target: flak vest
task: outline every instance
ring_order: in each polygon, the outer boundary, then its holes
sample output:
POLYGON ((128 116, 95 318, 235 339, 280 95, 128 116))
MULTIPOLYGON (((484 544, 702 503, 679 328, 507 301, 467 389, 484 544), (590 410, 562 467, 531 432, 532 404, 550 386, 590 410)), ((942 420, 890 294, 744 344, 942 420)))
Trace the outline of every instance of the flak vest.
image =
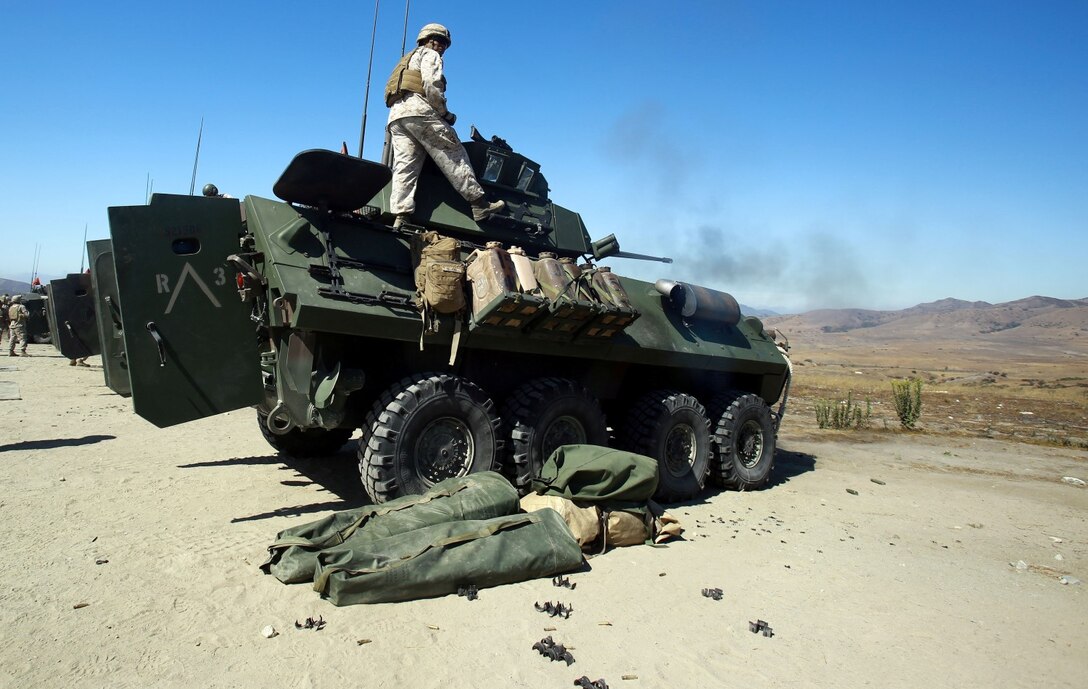
POLYGON ((385 103, 389 108, 402 97, 408 93, 424 94, 421 70, 409 69, 409 63, 418 50, 418 48, 404 55, 393 70, 386 85, 385 92, 385 103))

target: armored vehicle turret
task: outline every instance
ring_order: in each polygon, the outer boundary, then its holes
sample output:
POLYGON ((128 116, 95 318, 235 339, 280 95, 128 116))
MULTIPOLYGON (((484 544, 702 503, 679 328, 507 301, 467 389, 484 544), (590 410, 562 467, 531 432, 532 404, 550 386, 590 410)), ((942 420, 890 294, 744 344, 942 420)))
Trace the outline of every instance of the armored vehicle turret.
POLYGON ((247 406, 254 406, 260 431, 275 450, 290 456, 333 454, 361 429, 357 450, 362 481, 375 502, 419 491, 447 477, 496 468, 524 487, 556 446, 578 443, 617 445, 658 459, 661 470, 659 498, 671 501, 695 496, 709 476, 719 484, 753 488, 768 479, 789 377, 789 363, 756 318, 744 318, 730 295, 674 281, 643 282, 616 274, 602 261, 623 255, 614 236, 593 242, 579 214, 553 202, 540 166, 497 138, 486 140, 476 132, 464 146, 489 200, 506 200, 506 210, 476 224, 467 205, 428 160, 421 176, 413 218, 395 230, 389 206, 389 167, 325 150, 304 151, 291 162, 272 189, 278 200, 256 196, 234 199, 155 194, 148 205, 108 209, 125 352, 136 412, 162 427, 247 406))

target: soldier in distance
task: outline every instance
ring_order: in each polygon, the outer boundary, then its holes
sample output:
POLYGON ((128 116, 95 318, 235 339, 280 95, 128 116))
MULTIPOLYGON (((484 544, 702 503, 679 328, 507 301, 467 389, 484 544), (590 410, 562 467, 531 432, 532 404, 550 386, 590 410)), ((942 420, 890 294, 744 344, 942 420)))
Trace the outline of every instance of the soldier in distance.
POLYGON ((16 356, 15 351, 17 344, 21 341, 21 355, 30 356, 27 352, 27 341, 26 324, 29 317, 29 312, 26 306, 22 304, 22 295, 14 295, 11 300, 11 304, 8 308, 8 317, 10 321, 9 332, 9 356, 16 356))
POLYGON ((465 150, 452 127, 457 117, 447 109, 442 56, 451 44, 450 32, 441 24, 431 23, 423 26, 417 37, 417 47, 402 58, 391 74, 385 93, 390 112, 387 125, 393 149, 391 209, 396 215, 394 226, 398 227, 408 220, 415 209, 415 195, 420 171, 427 155, 431 157, 456 190, 471 204, 474 221, 481 222, 506 206, 502 200, 489 204, 468 160, 465 150))
POLYGON ((8 331, 9 321, 8 310, 10 306, 10 300, 9 295, 5 293, 0 298, 0 344, 2 344, 5 338, 8 337, 8 331))

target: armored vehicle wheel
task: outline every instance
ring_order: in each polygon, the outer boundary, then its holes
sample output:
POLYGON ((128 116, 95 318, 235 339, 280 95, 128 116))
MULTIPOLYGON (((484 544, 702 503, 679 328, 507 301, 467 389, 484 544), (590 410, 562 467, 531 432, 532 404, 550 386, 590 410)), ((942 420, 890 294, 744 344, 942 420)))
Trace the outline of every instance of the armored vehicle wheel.
POLYGON ((527 382, 514 391, 505 404, 503 416, 510 431, 512 458, 511 474, 518 489, 526 489, 532 478, 539 476, 544 462, 558 446, 569 444, 586 444, 607 446, 608 438, 606 420, 597 400, 583 387, 572 380, 561 378, 541 378, 527 382))
POLYGON ((711 417, 715 424, 716 460, 711 471, 711 478, 716 485, 739 490, 758 488, 767 482, 772 472, 776 442, 771 410, 759 395, 736 392, 718 397, 711 406, 711 417))
POLYGON ((365 435, 368 441, 359 447, 360 472, 366 491, 377 504, 403 495, 421 493, 441 480, 476 472, 500 469, 505 443, 501 432, 502 424, 492 401, 479 387, 462 377, 444 374, 430 374, 419 379, 407 377, 382 394, 373 410, 371 427, 365 435))
POLYGON ((267 414, 258 411, 257 418, 261 432, 267 442, 280 454, 294 458, 329 456, 335 454, 350 438, 353 433, 353 429, 342 428, 330 429, 305 429, 293 428, 282 435, 273 433, 267 427, 267 414))
POLYGON ((704 486, 711 455, 710 423, 703 406, 693 396, 670 390, 660 390, 645 395, 633 406, 627 418, 623 433, 624 444, 631 451, 657 459, 659 466, 659 482, 654 498, 661 501, 675 501, 694 498, 704 486))

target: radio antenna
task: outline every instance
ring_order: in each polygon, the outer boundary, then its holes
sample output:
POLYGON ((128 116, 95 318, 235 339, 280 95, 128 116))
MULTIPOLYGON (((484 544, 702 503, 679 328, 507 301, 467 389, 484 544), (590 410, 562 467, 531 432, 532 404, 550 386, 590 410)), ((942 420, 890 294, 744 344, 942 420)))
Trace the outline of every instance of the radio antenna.
POLYGON ((88 227, 85 222, 85 228, 83 238, 83 243, 81 246, 82 251, 80 268, 79 272, 83 274, 84 268, 84 259, 86 256, 86 243, 87 231, 88 227))
POLYGON ((191 196, 194 194, 199 157, 204 117, 202 116, 201 118, 195 157, 189 195, 191 196))
MULTIPOLYGON (((388 128, 386 128, 384 138, 381 162, 387 166, 392 166, 392 161, 391 138, 388 128)), ((401 57, 403 58, 405 52, 410 4, 410 0, 406 0, 405 5, 405 12, 402 36, 402 40, 401 57)))
POLYGON ((379 0, 375 0, 375 6, 367 74, 366 84, 364 96, 364 104, 361 128, 358 157, 363 159, 363 151, 367 122, 367 115, 369 99, 369 93, 372 71, 374 50, 379 4, 379 0))
POLYGON ((32 285, 35 277, 37 277, 37 273, 39 261, 41 247, 40 243, 36 243, 32 267, 31 280, 32 285))

